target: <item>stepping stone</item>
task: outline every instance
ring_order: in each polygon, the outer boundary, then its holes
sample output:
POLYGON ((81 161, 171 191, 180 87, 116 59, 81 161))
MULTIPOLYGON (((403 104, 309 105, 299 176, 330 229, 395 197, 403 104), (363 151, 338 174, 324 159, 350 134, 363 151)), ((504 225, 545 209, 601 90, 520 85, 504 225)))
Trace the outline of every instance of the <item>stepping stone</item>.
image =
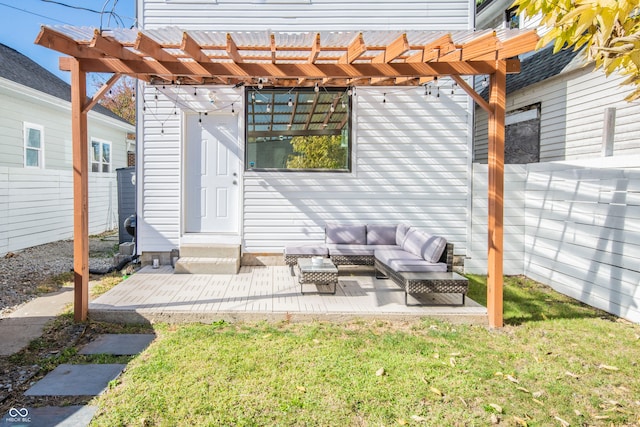
POLYGON ((0 427, 16 427, 20 426, 41 427, 85 427, 89 425, 98 408, 97 406, 67 406, 65 407, 50 407, 28 408, 12 408, 0 421, 0 427))
POLYGON ((109 382, 117 378, 127 365, 123 364, 93 364, 81 365, 61 364, 25 392, 26 396, 93 396, 101 394, 107 387, 109 382))
POLYGON ((104 334, 98 336, 95 340, 87 344, 80 350, 79 354, 85 355, 98 354, 121 355, 134 355, 143 351, 155 338, 155 334, 104 334))

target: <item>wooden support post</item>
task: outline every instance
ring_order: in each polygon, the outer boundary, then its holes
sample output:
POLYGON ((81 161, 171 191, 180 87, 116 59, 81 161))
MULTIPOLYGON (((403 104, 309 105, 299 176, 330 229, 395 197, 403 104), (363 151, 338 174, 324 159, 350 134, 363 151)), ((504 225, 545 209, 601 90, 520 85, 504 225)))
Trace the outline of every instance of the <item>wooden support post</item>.
POLYGON ((489 116, 488 130, 489 134, 488 173, 488 266, 487 289, 487 304, 489 323, 490 328, 501 328, 503 324, 503 239, 504 173, 505 114, 506 98, 506 62, 499 59, 496 63, 496 71, 491 75, 490 84, 489 104, 492 112, 489 116))
POLYGON ((88 308, 89 249, 88 210, 88 150, 87 127, 87 112, 83 110, 86 102, 86 74, 78 60, 71 57, 71 88, 72 122, 73 177, 74 199, 74 319, 77 323, 87 320, 88 308))

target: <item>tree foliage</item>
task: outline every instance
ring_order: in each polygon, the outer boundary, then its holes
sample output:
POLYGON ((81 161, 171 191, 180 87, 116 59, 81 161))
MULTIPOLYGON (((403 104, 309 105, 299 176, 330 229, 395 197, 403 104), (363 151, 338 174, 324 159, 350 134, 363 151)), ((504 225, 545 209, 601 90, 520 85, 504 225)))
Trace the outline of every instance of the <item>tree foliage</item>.
POLYGON ((327 169, 344 169, 347 165, 347 149, 341 146, 342 139, 340 135, 328 135, 324 136, 295 136, 291 141, 295 154, 289 155, 287 162, 287 168, 298 169, 312 168, 327 169))
POLYGON ((628 77, 623 84, 635 85, 634 91, 625 98, 629 101, 640 98, 640 1, 616 0, 516 0, 513 5, 518 6, 518 14, 526 13, 527 17, 542 14, 542 24, 551 30, 540 39, 539 48, 553 41, 555 53, 564 48, 573 47, 577 49, 584 47, 587 58, 594 61, 596 68, 601 68, 608 75, 616 71, 628 77))
MULTIPOLYGON (((119 80, 103 97, 99 102, 103 106, 110 110, 130 123, 135 124, 136 117, 135 98, 135 80, 129 77, 123 76, 119 80)), ((95 82, 94 84, 96 88, 102 87, 103 82, 95 82)))

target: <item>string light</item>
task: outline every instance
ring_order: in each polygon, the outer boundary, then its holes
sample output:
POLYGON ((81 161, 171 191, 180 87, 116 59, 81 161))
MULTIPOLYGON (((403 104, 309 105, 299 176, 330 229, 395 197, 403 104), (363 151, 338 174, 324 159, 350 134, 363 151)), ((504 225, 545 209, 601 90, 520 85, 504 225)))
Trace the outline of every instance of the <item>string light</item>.
POLYGON ((252 101, 255 101, 256 97, 255 92, 253 92, 252 91, 251 96, 252 101))
POLYGON ((330 106, 330 111, 331 113, 335 112, 335 108, 333 104, 330 106))
POLYGON ((291 97, 289 97, 288 102, 287 106, 288 105, 290 107, 294 106, 293 105, 293 102, 291 97))
POLYGON ((387 92, 383 93, 383 103, 386 103, 386 93, 387 92))
POLYGON ((198 114, 199 116, 199 120, 198 118, 199 123, 202 123, 202 113, 200 112, 198 114))
POLYGON ((319 91, 319 86, 317 82, 316 82, 314 86, 314 92, 318 93, 319 91))
POLYGON ((488 80, 486 76, 485 75, 481 83, 482 87, 487 87, 489 84, 488 80))
POLYGON ((234 103, 231 103, 231 113, 234 114, 235 112, 234 107, 234 103))
POLYGON ((257 86, 259 90, 262 90, 264 86, 263 87, 263 82, 262 78, 259 78, 258 81, 258 86, 257 86))
POLYGON ((451 90, 451 95, 454 95, 455 93, 455 91, 457 87, 457 83, 454 82, 452 85, 451 90))
POLYGON ((197 96, 197 87, 194 87, 194 96, 197 96))
POLYGON ((269 113, 271 112, 271 105, 269 104, 267 104, 266 108, 266 112, 269 113))

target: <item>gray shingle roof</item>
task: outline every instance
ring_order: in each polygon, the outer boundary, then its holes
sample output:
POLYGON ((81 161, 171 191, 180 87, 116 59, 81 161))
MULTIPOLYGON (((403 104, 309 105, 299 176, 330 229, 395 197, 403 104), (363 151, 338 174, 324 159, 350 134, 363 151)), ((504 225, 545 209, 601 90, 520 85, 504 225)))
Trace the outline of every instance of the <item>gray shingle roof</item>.
MULTIPOLYGON (((508 74, 506 82, 506 90, 507 94, 511 93, 559 74, 566 68, 581 51, 575 51, 571 48, 560 51, 554 55, 552 47, 548 47, 521 61, 521 72, 517 74, 508 74)), ((488 88, 485 88, 479 93, 484 99, 488 99, 488 88)))
MULTIPOLYGON (((4 44, 0 43, 0 77, 4 78, 33 89, 53 96, 66 101, 70 102, 71 90, 71 86, 29 58, 4 44)), ((128 124, 128 122, 103 106, 97 104, 92 110, 99 113, 119 120, 128 124)))

